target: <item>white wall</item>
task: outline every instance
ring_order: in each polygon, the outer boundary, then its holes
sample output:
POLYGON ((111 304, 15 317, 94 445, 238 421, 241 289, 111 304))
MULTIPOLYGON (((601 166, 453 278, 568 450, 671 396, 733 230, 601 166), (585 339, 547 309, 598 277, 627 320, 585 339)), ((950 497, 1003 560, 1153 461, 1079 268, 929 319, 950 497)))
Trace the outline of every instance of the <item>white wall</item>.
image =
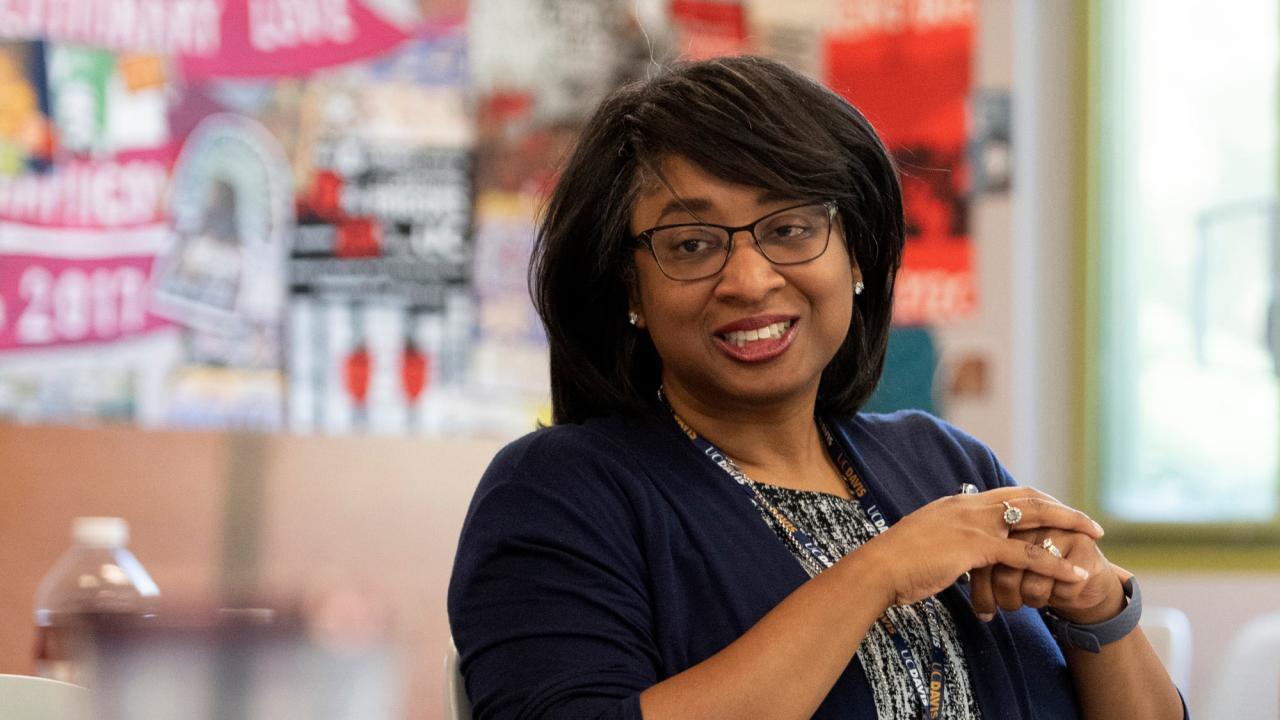
MULTIPOLYGON (((977 291, 977 312, 973 317, 935 328, 934 337, 939 349, 940 383, 945 384, 952 365, 967 357, 980 357, 986 362, 987 388, 985 393, 960 397, 942 397, 942 408, 947 419, 987 443, 1021 481, 1039 485, 1041 480, 1032 476, 1023 477, 1011 421, 1013 397, 1012 386, 1013 300, 1010 279, 1015 275, 1012 252, 1011 194, 984 194, 976 198, 971 209, 971 240, 973 244, 977 291)), ((975 88, 1007 90, 1012 86, 1011 2, 1007 0, 986 0, 980 2, 974 45, 973 84, 975 88)))
POLYGON ((1069 141, 1076 126, 1074 79, 1075 38, 1069 35, 1075 3, 1005 0, 982 0, 976 25, 973 76, 974 88, 1013 91, 1013 192, 975 197, 971 216, 978 290, 978 310, 974 317, 936 329, 944 379, 949 365, 968 355, 978 355, 987 362, 988 388, 984 395, 944 399, 946 418, 989 444, 1017 479, 1060 497, 1070 497, 1074 464, 1069 452, 1072 413, 1068 400, 1074 373, 1071 363, 1075 253, 1078 243, 1073 233, 1078 149, 1069 141))
MULTIPOLYGON (((1181 688, 1189 702, 1193 718, 1213 720, 1229 720, 1208 715, 1208 705, 1217 670, 1222 667, 1228 648, 1237 631, 1248 621, 1265 613, 1280 610, 1280 579, 1274 575, 1241 573, 1190 573, 1142 572, 1141 577, 1144 605, 1176 607, 1188 615, 1192 630, 1194 651, 1190 687, 1181 688)), ((1280 691, 1275 683, 1280 679, 1280 668, 1272 672, 1273 684, 1269 687, 1257 687, 1259 693, 1271 693, 1271 702, 1280 691)), ((1257 702, 1258 698, 1241 698, 1241 702, 1257 702)))

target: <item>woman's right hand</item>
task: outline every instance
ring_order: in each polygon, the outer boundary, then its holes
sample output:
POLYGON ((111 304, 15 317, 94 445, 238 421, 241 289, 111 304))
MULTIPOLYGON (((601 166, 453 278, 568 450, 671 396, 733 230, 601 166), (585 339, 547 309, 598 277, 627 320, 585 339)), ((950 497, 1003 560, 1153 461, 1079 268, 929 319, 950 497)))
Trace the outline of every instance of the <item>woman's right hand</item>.
POLYGON ((958 577, 973 569, 1001 565, 1024 570, 1067 583, 1077 583, 1088 579, 1088 572, 1024 540, 1009 537, 1011 531, 1050 528, 1082 533, 1096 539, 1102 535, 1102 528, 1085 514, 1060 503, 1050 496, 1032 488, 1010 487, 975 494, 950 496, 936 500, 911 513, 860 548, 856 553, 874 561, 885 590, 886 604, 910 604, 938 593, 955 582, 958 577), (1011 526, 1004 520, 1005 502, 1021 511, 1021 520, 1011 526))

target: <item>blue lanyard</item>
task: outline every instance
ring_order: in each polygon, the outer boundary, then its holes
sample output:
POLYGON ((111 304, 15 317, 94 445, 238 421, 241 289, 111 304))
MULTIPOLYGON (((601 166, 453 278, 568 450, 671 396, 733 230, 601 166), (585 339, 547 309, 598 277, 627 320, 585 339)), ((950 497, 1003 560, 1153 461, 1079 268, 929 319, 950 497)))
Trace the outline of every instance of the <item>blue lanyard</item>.
MULTIPOLYGON (((942 629, 938 599, 931 596, 923 601, 931 645, 930 667, 927 682, 915 657, 899 630, 886 614, 877 621, 890 639, 921 704, 924 718, 935 720, 940 717, 942 693, 945 686, 945 650, 942 643, 942 629)), ((690 427, 669 404, 660 389, 659 396, 667 406, 680 429, 707 458, 730 476, 758 510, 766 512, 782 527, 796 547, 809 556, 824 570, 833 566, 835 561, 815 543, 810 535, 797 526, 784 512, 765 497, 753 481, 713 444, 690 427)), ((847 455, 824 423, 818 419, 818 425, 826 445, 851 493, 879 533, 888 529, 888 523, 869 489, 859 476, 847 455)))

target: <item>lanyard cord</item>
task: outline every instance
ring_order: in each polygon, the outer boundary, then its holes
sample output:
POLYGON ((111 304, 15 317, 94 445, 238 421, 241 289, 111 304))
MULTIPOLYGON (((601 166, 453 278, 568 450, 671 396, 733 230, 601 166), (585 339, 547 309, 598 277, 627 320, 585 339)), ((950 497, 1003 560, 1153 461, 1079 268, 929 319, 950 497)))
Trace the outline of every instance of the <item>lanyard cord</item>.
MULTIPOLYGON (((801 558, 809 558, 820 571, 831 567, 836 563, 809 535, 792 521, 784 511, 766 498, 755 483, 726 455, 689 425, 668 403, 660 387, 657 394, 681 430, 710 461, 723 470, 748 497, 756 508, 772 517, 784 531, 801 558)), ((877 621, 890 639, 921 705, 924 717, 935 720, 940 717, 942 693, 945 686, 945 651, 942 641, 942 627, 938 600, 932 596, 922 602, 931 646, 929 676, 926 681, 916 658, 897 627, 886 614, 877 621)), ((817 423, 827 447, 852 495, 874 527, 877 534, 886 530, 888 523, 868 488, 856 471, 846 453, 839 445, 825 423, 819 419, 817 423)))

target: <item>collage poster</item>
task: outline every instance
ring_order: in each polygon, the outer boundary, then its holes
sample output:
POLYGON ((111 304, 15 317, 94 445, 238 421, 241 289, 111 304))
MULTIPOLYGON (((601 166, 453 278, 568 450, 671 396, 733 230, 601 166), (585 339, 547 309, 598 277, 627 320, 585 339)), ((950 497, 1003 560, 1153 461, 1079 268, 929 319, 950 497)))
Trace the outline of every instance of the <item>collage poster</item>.
POLYGON ((0 8, 0 420, 27 422, 125 422, 150 427, 241 429, 296 432, 514 436, 549 418, 546 340, 529 300, 526 270, 537 218, 561 162, 594 104, 612 89, 674 59, 753 51, 778 57, 847 95, 881 128, 902 172, 910 233, 894 322, 905 327, 945 323, 972 313, 976 304, 967 221, 966 121, 973 1, 798 0, 788 14, 761 0, 92 0, 73 13, 69 0, 11 0, 0 8))

